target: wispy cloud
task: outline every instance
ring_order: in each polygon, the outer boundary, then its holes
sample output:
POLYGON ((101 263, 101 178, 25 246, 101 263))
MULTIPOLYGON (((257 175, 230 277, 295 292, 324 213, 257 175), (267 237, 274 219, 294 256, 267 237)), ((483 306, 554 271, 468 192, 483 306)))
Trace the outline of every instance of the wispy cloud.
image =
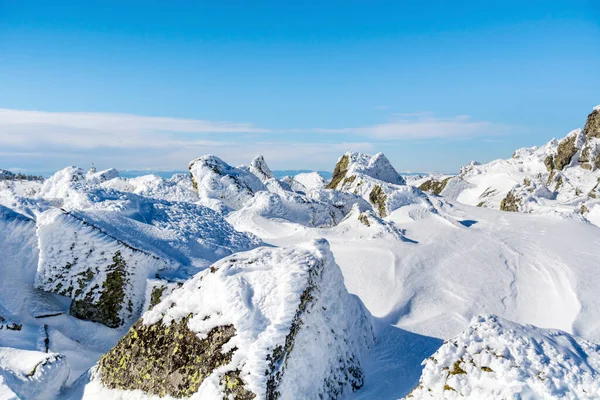
POLYGON ((435 118, 431 112, 425 112, 421 113, 401 114, 394 114, 395 118, 389 122, 367 126, 352 128, 318 129, 316 131, 324 133, 351 133, 375 139, 386 140, 427 139, 438 138, 460 138, 502 134, 508 131, 507 127, 485 121, 474 121, 468 116, 462 115, 449 118, 435 118))
POLYGON ((247 163, 254 154, 262 153, 276 165, 311 165, 323 168, 331 164, 342 153, 349 150, 370 152, 383 150, 390 142, 408 140, 425 141, 436 138, 461 139, 478 136, 495 135, 506 132, 506 127, 484 121, 476 121, 466 116, 457 116, 450 118, 437 118, 430 112, 403 114, 393 114, 389 122, 352 128, 274 129, 260 127, 252 123, 217 122, 204 120, 161 117, 151 117, 127 114, 28 111, 23 110, 0 109, 0 156, 13 165, 44 164, 53 163, 52 168, 61 167, 68 163, 79 164, 94 160, 105 160, 105 164, 122 168, 182 168, 190 160, 204 154, 214 153, 233 163, 247 163))

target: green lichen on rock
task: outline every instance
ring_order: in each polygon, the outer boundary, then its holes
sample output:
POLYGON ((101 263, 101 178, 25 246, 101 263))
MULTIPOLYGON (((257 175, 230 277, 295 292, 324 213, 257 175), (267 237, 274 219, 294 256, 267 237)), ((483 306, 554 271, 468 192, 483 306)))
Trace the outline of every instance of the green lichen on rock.
POLYGON ((348 171, 349 162, 350 160, 348 156, 344 154, 338 162, 335 167, 332 178, 328 185, 325 187, 328 189, 333 189, 337 188, 338 184, 345 178, 348 171))
POLYGON ((163 285, 162 286, 158 286, 153 288, 150 299, 150 302, 149 309, 151 309, 158 304, 161 300, 163 294, 167 287, 163 285))
POLYGON ((578 149, 575 145, 576 136, 572 134, 572 136, 565 139, 560 142, 557 149, 557 153, 554 157, 553 161, 554 165, 557 170, 562 170, 571 163, 571 159, 576 153, 578 149))
POLYGON ((128 282, 127 264, 118 250, 113 256, 113 263, 107 267, 107 274, 101 289, 97 288, 100 294, 98 302, 94 300, 94 288, 87 292, 86 296, 82 299, 76 299, 71 303, 70 314, 78 318, 101 323, 112 328, 116 328, 122 325, 123 321, 120 315, 121 311, 124 306, 125 294, 125 286, 128 282))
POLYGON ((268 376, 267 381, 266 398, 270 400, 276 400, 280 398, 280 394, 278 387, 284 375, 287 365, 287 359, 294 347, 296 337, 304 323, 302 317, 312 304, 315 299, 314 294, 316 287, 315 279, 321 274, 324 267, 323 263, 319 261, 309 272, 309 276, 307 285, 300 297, 300 302, 290 328, 290 331, 286 337, 284 345, 276 347, 271 354, 267 356, 268 368, 264 373, 268 376))
POLYGON ((510 192, 508 192, 505 198, 501 201, 500 205, 500 209, 504 211, 514 212, 518 212, 521 201, 511 190, 510 192))
POLYGON ((256 396, 255 394, 245 388, 244 381, 241 379, 239 370, 226 372, 221 379, 221 383, 224 392, 229 398, 233 398, 235 400, 253 400, 256 396))
POLYGON ((366 214, 365 213, 361 213, 360 215, 359 213, 358 219, 361 223, 368 227, 370 227, 370 223, 368 218, 366 214))
POLYGON ((384 218, 387 214, 386 207, 387 196, 379 185, 375 185, 369 195, 369 199, 371 203, 377 207, 380 217, 384 218))
POLYGON ((583 131, 585 134, 588 142, 591 138, 600 138, 600 110, 594 110, 588 117, 583 131))
POLYGON ((188 397, 196 393, 203 381, 207 377, 217 368, 229 363, 236 348, 223 353, 222 348, 235 334, 235 328, 231 325, 215 327, 202 339, 187 327, 190 316, 166 326, 160 322, 152 325, 145 325, 139 320, 117 344, 117 345, 100 359, 98 370, 102 384, 110 389, 131 390, 140 390, 146 393, 162 397, 167 395, 177 398, 188 397))
POLYGON ((433 179, 431 179, 421 184, 419 187, 420 190, 431 193, 436 195, 440 195, 441 193, 445 188, 448 182, 451 178, 452 177, 448 177, 440 181, 433 179))

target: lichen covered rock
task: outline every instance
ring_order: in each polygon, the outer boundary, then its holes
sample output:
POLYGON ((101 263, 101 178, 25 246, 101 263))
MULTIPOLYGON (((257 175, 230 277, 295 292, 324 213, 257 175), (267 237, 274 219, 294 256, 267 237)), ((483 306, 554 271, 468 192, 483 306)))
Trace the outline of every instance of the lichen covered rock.
POLYGON ((140 312, 143 304, 146 278, 151 273, 170 266, 168 262, 146 252, 136 249, 69 213, 58 209, 51 209, 38 217, 38 233, 40 252, 40 257, 36 280, 36 286, 41 289, 72 298, 70 313, 79 318, 101 323, 112 328, 116 328, 136 319, 140 312))
POLYGON ((500 209, 503 211, 513 212, 517 212, 519 211, 519 207, 521 203, 521 199, 518 197, 511 191, 506 196, 501 202, 500 205, 500 209))
POLYGON ((428 180, 420 185, 419 189, 436 195, 440 195, 445 188, 448 182, 452 177, 448 177, 441 180, 432 179, 428 180))
POLYGON ((600 399, 600 346, 572 336, 565 332, 514 323, 492 315, 482 315, 473 318, 466 330, 458 336, 444 343, 437 352, 424 361, 424 367, 419 384, 406 398, 411 400, 440 399, 498 399, 600 399))
POLYGON ((186 283, 145 314, 128 333, 99 363, 85 392, 90 398, 96 393, 140 389, 146 394, 169 395, 178 398, 218 398, 253 399, 317 398, 337 399, 364 385, 362 366, 365 356, 374 340, 370 316, 360 301, 345 290, 341 273, 333 258, 326 241, 320 240, 293 248, 262 248, 246 253, 239 253, 218 262, 186 283))

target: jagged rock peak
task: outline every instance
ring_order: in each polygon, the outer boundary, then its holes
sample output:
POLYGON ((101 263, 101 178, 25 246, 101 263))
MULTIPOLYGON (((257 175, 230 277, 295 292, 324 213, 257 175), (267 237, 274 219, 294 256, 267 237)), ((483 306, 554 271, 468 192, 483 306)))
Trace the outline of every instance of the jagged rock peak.
POLYGON ((325 240, 321 239, 294 247, 282 248, 260 248, 250 252, 235 254, 216 263, 187 282, 146 313, 117 345, 101 359, 84 393, 90 397, 107 388, 115 391, 139 389, 149 395, 168 396, 179 398, 213 398, 260 399, 317 398, 338 399, 363 386, 362 362, 374 340, 371 318, 359 299, 348 294, 343 282, 343 277, 325 240))
POLYGON ((593 109, 593 111, 588 116, 584 129, 584 133, 585 133, 588 140, 593 137, 600 138, 600 104, 593 109))
POLYGON ((347 177, 354 176, 358 174, 362 174, 387 183, 399 185, 404 185, 405 181, 399 173, 397 172, 383 153, 378 153, 374 156, 369 154, 353 152, 347 152, 339 159, 335 167, 332 179, 327 187, 331 189, 337 188, 342 181, 347 177))
POLYGON ((254 158, 250 164, 249 169, 252 173, 258 177, 263 182, 270 179, 273 179, 274 177, 263 156, 264 155, 259 155, 254 158))

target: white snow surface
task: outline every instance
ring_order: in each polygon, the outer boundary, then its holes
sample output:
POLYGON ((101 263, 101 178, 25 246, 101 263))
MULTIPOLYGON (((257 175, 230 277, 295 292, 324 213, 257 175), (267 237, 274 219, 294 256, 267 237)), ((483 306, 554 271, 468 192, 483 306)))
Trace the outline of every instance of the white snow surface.
MULTIPOLYGON (((233 324, 237 333, 227 344, 223 351, 236 347, 231 363, 216 370, 205 379, 192 399, 223 399, 220 378, 225 372, 239 369, 248 389, 257 394, 257 399, 266 399, 267 379, 265 372, 270 369, 268 357, 276 347, 284 345, 293 323, 300 317, 300 328, 294 338, 293 350, 287 356, 281 380, 277 386, 282 399, 301 398, 307 399, 330 398, 328 383, 347 394, 352 392, 350 384, 361 382, 348 377, 352 368, 360 369, 373 342, 373 329, 370 316, 358 298, 349 294, 344 286, 343 277, 325 240, 318 240, 286 248, 261 248, 229 257, 213 265, 211 269, 197 275, 142 317, 145 325, 161 323, 166 325, 192 314, 187 326, 201 337, 215 327, 233 324), (312 299, 305 303, 306 310, 301 311, 301 300, 307 292, 312 299)), ((127 398, 126 392, 104 389, 96 377, 85 389, 84 399, 107 398, 127 398)))
POLYGON ((56 397, 65 384, 69 375, 69 366, 64 356, 56 354, 14 349, 12 348, 0 347, 0 399, 5 400, 19 399, 24 400, 43 400, 52 399, 56 397))
POLYGON ((458 336, 448 341, 426 361, 419 385, 406 399, 427 399, 532 399, 600 399, 600 346, 572 336, 562 331, 550 329, 542 329, 529 325, 522 325, 491 315, 482 315, 473 318, 466 330, 458 336))

